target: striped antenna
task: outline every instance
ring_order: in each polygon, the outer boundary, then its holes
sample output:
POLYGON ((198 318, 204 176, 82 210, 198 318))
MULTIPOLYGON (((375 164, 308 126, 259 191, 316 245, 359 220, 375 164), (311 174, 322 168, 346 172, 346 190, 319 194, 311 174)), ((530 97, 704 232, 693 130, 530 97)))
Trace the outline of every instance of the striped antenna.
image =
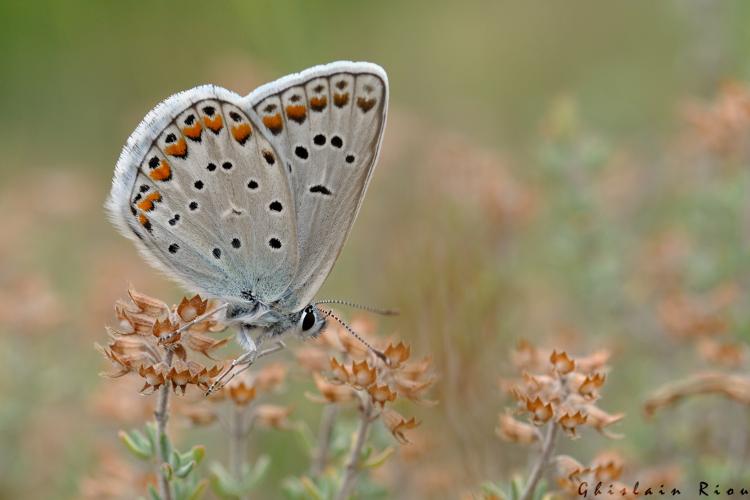
POLYGON ((316 302, 315 301, 315 305, 326 304, 334 304, 347 306, 377 314, 381 315, 388 316, 398 315, 400 311, 388 309, 381 309, 369 306, 357 304, 352 302, 342 300, 334 299, 330 299, 316 302))
POLYGON ((347 331, 372 352, 379 358, 387 364, 389 364, 388 358, 386 357, 384 353, 376 349, 357 333, 345 322, 337 316, 331 311, 323 308, 317 308, 327 316, 332 318, 342 325, 347 331))

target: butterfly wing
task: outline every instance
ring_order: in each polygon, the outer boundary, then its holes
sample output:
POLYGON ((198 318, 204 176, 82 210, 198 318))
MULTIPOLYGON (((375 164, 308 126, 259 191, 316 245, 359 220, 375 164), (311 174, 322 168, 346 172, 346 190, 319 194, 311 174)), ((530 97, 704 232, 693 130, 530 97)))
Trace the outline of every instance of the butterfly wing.
POLYGON ((289 287, 296 273, 298 252, 293 200, 281 157, 259 131, 254 118, 244 110, 243 98, 227 90, 213 86, 203 86, 172 96, 150 112, 129 139, 118 161, 107 208, 111 218, 124 235, 134 240, 138 248, 148 261, 187 287, 216 297, 246 299, 253 297, 267 303, 278 300, 289 287))
POLYGON ((338 62, 312 68, 298 74, 289 76, 259 88, 248 97, 270 141, 285 158, 295 204, 299 259, 297 270, 289 291, 284 298, 282 306, 294 312, 307 305, 322 285, 339 255, 360 207, 377 159, 387 113, 388 87, 386 72, 380 67, 370 63, 338 62))

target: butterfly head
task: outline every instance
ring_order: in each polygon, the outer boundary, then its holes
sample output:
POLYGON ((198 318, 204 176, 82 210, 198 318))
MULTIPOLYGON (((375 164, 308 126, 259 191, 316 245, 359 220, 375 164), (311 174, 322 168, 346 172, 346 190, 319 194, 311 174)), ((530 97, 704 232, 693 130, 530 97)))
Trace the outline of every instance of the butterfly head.
POLYGON ((325 327, 327 322, 326 316, 319 311, 313 304, 310 304, 301 311, 296 327, 298 334, 304 337, 317 337, 325 327))

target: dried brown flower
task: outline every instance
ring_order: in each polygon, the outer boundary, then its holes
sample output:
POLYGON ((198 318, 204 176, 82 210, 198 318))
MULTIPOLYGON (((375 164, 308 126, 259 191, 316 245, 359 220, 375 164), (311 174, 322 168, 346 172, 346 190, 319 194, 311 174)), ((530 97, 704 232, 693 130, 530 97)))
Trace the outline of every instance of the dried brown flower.
POLYGON ((549 358, 552 365, 555 371, 560 374, 566 374, 572 372, 575 368, 575 362, 571 360, 567 353, 563 351, 559 353, 557 351, 553 351, 549 358))
POLYGON ((313 373, 313 376, 315 383, 320 395, 313 395, 306 392, 306 395, 311 401, 323 403, 335 403, 349 401, 354 398, 354 392, 349 386, 338 384, 334 384, 327 381, 319 373, 313 373))
POLYGON ((499 424, 496 430, 497 435, 504 440, 521 444, 528 445, 541 440, 541 436, 538 429, 531 425, 515 420, 509 413, 499 414, 499 424))
POLYGON ((245 406, 252 402, 255 399, 257 391, 255 386, 246 382, 243 378, 239 380, 231 382, 227 388, 228 396, 237 406, 245 406))
POLYGON ((141 392, 156 390, 168 381, 175 392, 178 388, 184 393, 188 385, 195 385, 204 389, 221 370, 218 366, 205 366, 197 360, 189 359, 189 352, 200 353, 210 358, 213 351, 226 344, 229 338, 215 339, 204 334, 222 327, 214 318, 192 323, 204 313, 211 304, 197 295, 189 299, 183 298, 179 306, 169 307, 162 301, 130 289, 128 293, 130 300, 118 300, 115 304, 115 314, 119 323, 119 328, 107 328, 110 340, 106 346, 96 345, 99 352, 112 363, 115 369, 105 375, 112 377, 118 377, 130 373, 135 373, 144 378, 145 383, 141 392), (167 355, 170 351, 177 357, 173 366, 166 366, 167 355))
POLYGON ((407 420, 400 414, 394 410, 387 408, 382 411, 383 422, 397 441, 401 444, 406 444, 410 442, 405 435, 405 431, 416 428, 420 423, 413 417, 407 420))
POLYGON ((282 430, 288 429, 290 425, 288 418, 292 411, 292 407, 287 407, 268 404, 261 404, 254 411, 255 418, 260 426, 282 430))
POLYGON ((395 401, 397 394, 391 390, 389 386, 385 384, 381 385, 373 384, 366 390, 370 395, 372 402, 377 405, 381 405, 381 409, 386 403, 395 401))

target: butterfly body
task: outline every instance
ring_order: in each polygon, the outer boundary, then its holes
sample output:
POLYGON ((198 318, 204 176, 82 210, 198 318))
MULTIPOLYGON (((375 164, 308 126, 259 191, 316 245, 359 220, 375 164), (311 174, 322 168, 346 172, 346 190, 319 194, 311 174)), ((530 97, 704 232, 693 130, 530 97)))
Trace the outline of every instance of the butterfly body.
POLYGON ((384 69, 370 63, 338 62, 317 66, 263 86, 244 97, 217 86, 205 85, 174 95, 152 110, 129 138, 118 161, 107 207, 111 220, 124 235, 133 240, 145 259, 187 288, 225 301, 227 321, 240 325, 240 341, 250 353, 263 340, 291 331, 314 336, 325 326, 325 319, 312 300, 331 270, 356 217, 376 163, 387 112, 388 86, 384 69))

